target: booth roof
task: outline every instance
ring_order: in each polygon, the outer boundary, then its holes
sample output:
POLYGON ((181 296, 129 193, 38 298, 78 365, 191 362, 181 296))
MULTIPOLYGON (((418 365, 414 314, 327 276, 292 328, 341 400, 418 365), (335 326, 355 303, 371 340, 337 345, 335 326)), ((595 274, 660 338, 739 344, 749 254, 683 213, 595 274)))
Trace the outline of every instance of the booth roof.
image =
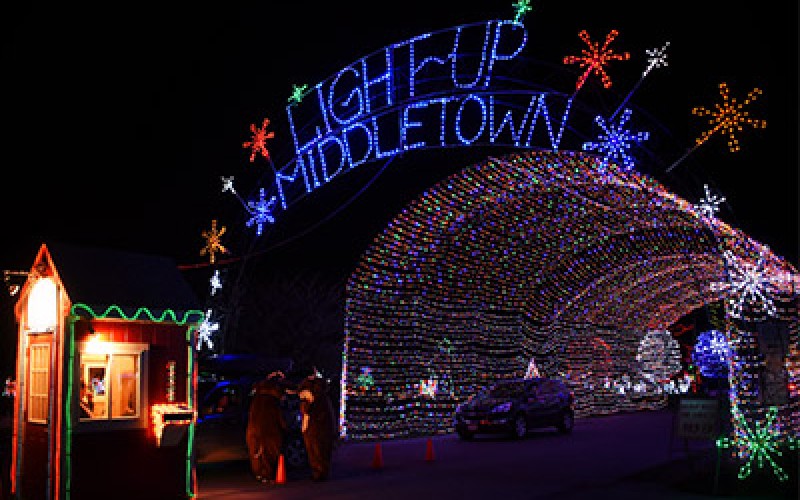
POLYGON ((200 301, 172 258, 103 248, 87 247, 59 242, 49 242, 44 244, 50 255, 54 266, 73 304, 81 303, 91 307, 96 313, 101 314, 112 306, 117 306, 128 315, 132 314, 139 308, 146 307, 154 316, 171 309, 179 316, 187 311, 200 309, 200 301))

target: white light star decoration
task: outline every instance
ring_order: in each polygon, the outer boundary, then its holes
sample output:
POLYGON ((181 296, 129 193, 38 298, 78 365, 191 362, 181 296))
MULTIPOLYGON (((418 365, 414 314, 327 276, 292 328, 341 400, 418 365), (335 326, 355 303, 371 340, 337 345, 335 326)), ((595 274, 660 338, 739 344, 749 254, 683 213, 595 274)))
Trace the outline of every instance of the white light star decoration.
POLYGON ((705 197, 700 200, 694 207, 700 214, 702 217, 709 218, 715 217, 715 215, 719 210, 719 205, 727 200, 725 197, 712 194, 707 184, 704 184, 705 197))
POLYGON ((214 296, 218 290, 220 290, 222 287, 219 270, 215 270, 215 271, 210 280, 211 291, 211 295, 214 296))
POLYGON ((599 142, 585 142, 582 146, 582 150, 596 150, 604 155, 601 165, 605 169, 612 160, 618 160, 625 171, 633 170, 634 160, 628 153, 632 143, 636 143, 646 140, 649 136, 649 132, 632 132, 624 129, 631 116, 632 110, 625 108, 617 125, 606 125, 605 121, 600 115, 595 118, 596 123, 602 128, 605 133, 598 136, 599 142))
POLYGON ((670 43, 668 40, 662 48, 646 49, 646 53, 648 57, 648 62, 647 67, 642 74, 642 78, 646 77, 651 70, 668 66, 666 50, 670 43))
POLYGON ((767 267, 763 251, 759 253, 755 263, 738 257, 731 250, 725 250, 723 254, 728 270, 728 281, 712 283, 711 287, 712 291, 728 291, 731 295, 728 299, 726 308, 729 315, 735 318, 742 319, 745 306, 750 306, 756 311, 760 311, 774 317, 777 313, 772 297, 781 289, 779 285, 785 282, 787 278, 783 274, 773 272, 767 267))
POLYGON ((229 177, 226 177, 222 176, 221 178, 223 185, 222 189, 222 193, 229 191, 235 195, 237 194, 233 184, 234 178, 233 176, 229 177))
POLYGON ((274 206, 277 200, 275 196, 271 196, 269 200, 265 200, 265 188, 260 188, 259 197, 258 201, 249 201, 247 205, 247 210, 253 216, 246 222, 247 228, 255 224, 256 226, 256 232, 258 236, 261 236, 263 229, 263 225, 268 222, 273 224, 275 220, 271 213, 274 206))
POLYGON ((213 310, 209 309, 206 312, 205 317, 198 327, 197 350, 201 350, 203 342, 207 345, 209 349, 213 349, 213 342, 211 337, 213 333, 219 329, 219 323, 209 321, 212 311, 213 310))

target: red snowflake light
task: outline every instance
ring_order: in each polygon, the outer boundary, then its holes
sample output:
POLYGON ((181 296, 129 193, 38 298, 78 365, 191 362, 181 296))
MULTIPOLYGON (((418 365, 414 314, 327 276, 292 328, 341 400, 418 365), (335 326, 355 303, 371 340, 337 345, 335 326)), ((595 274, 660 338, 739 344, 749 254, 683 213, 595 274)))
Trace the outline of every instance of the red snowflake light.
POLYGON ((267 128, 270 122, 269 118, 264 118, 261 129, 254 124, 249 125, 252 133, 252 140, 243 143, 243 148, 250 148, 251 150, 250 162, 254 162, 255 157, 259 153, 268 160, 270 160, 269 150, 266 147, 266 140, 274 138, 274 132, 267 132, 267 128))
POLYGON ((610 88, 612 83, 610 78, 603 68, 608 63, 613 60, 628 60, 631 55, 627 52, 618 55, 608 49, 608 45, 614 40, 619 33, 615 30, 611 30, 606 37, 604 44, 600 47, 598 42, 592 42, 587 31, 583 29, 579 34, 579 36, 589 48, 581 51, 582 56, 566 56, 564 59, 564 64, 579 63, 581 67, 587 68, 576 83, 576 91, 580 90, 589 75, 593 72, 601 77, 604 88, 610 88))

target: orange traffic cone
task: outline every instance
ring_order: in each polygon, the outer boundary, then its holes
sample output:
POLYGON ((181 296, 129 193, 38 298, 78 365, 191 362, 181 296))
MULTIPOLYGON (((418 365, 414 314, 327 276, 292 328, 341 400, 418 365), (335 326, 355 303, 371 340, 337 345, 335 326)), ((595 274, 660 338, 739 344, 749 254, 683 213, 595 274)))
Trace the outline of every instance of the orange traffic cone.
POLYGON ((380 442, 376 442, 374 451, 374 455, 372 463, 372 469, 382 469, 383 465, 382 451, 380 442))
POLYGON ((284 456, 282 453, 279 457, 277 471, 275 480, 275 484, 282 484, 286 483, 286 478, 285 463, 284 456))
POLYGON ((432 438, 429 437, 427 441, 426 452, 425 457, 425 461, 434 461, 434 452, 433 447, 432 438))

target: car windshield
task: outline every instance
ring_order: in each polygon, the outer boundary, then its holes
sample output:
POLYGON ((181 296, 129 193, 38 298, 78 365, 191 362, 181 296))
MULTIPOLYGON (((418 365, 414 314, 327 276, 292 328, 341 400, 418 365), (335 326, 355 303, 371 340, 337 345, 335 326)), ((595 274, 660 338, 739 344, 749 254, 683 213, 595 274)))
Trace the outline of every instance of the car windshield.
POLYGON ((496 398, 513 397, 518 396, 524 393, 524 382, 514 381, 516 382, 510 382, 497 384, 490 388, 488 392, 489 397, 496 398))

